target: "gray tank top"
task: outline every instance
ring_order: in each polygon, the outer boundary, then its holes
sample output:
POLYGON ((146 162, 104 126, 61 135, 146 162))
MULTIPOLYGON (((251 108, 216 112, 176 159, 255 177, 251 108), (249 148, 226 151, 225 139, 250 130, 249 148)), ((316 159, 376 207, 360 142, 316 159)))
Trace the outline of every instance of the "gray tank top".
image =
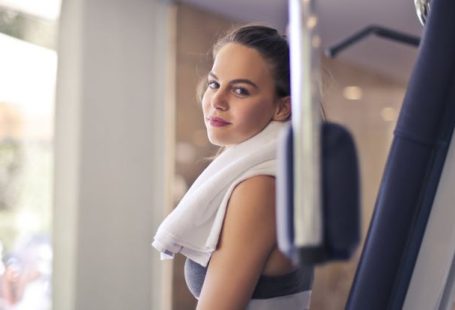
MULTIPOLYGON (((302 267, 285 275, 275 276, 269 276, 261 275, 259 279, 251 299, 267 299, 290 295, 310 290, 312 284, 314 271, 312 267, 302 267)), ((185 263, 184 272, 187 285, 190 291, 195 298, 199 298, 207 270, 207 268, 200 265, 189 259, 187 259, 185 263)))

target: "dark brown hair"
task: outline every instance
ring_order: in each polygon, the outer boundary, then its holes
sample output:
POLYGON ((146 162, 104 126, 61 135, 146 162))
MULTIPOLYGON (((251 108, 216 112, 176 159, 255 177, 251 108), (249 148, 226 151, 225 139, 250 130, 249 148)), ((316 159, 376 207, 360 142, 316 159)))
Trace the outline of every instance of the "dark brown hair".
POLYGON ((275 93, 277 97, 283 97, 290 96, 290 71, 289 50, 289 46, 285 37, 279 34, 279 32, 275 29, 267 26, 257 25, 247 25, 236 28, 217 41, 213 48, 212 54, 214 58, 219 50, 225 45, 229 43, 237 43, 253 49, 259 52, 270 65, 275 82, 275 93))
MULTIPOLYGON (((286 36, 280 34, 276 29, 266 26, 265 25, 247 25, 235 28, 219 39, 212 48, 212 57, 215 58, 219 50, 225 45, 229 43, 237 43, 255 49, 264 57, 271 67, 275 83, 275 95, 279 98, 291 95, 290 66, 290 56, 289 45, 286 36)), ((207 78, 205 77, 199 81, 197 88, 197 93, 198 101, 201 101, 205 90, 207 87, 207 78)), ((326 112, 321 101, 320 106, 322 119, 326 120, 326 112)), ((322 96, 322 88, 321 91, 321 98, 322 96)))

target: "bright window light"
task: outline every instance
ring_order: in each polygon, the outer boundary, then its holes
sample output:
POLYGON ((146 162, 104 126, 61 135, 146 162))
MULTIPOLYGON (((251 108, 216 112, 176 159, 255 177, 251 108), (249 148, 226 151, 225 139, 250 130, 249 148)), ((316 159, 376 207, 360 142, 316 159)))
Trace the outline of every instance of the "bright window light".
POLYGON ((0 6, 8 7, 22 12, 40 17, 45 19, 54 20, 58 20, 60 12, 61 0, 0 0, 0 6))

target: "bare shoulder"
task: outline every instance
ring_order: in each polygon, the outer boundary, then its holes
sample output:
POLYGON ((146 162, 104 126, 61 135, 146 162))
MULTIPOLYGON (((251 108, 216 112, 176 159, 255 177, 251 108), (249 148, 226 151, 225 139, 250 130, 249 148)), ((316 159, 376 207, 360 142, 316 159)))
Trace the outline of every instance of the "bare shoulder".
POLYGON ((236 188, 238 191, 238 189, 247 188, 251 188, 264 189, 268 187, 275 187, 275 178, 274 176, 264 175, 258 175, 249 178, 239 183, 236 188))
POLYGON ((264 269, 267 259, 274 248, 276 243, 275 230, 275 216, 274 212, 275 200, 275 181, 273 177, 267 176, 255 176, 244 181, 237 185, 233 192, 229 201, 217 249, 212 255, 201 293, 197 309, 245 309, 258 280, 264 269))
POLYGON ((247 209, 254 209, 254 206, 258 206, 262 205, 266 206, 271 204, 273 207, 275 200, 274 202, 275 194, 275 178, 271 176, 263 175, 259 175, 247 179, 238 184, 232 193, 230 199, 229 206, 237 205, 239 203, 243 206, 253 206, 247 209))
POLYGON ((244 226, 242 230, 249 229, 247 228, 254 229, 259 225, 274 223, 275 219, 275 178, 271 176, 259 175, 250 178, 238 184, 232 193, 228 204, 228 208, 225 221, 229 224, 233 220, 236 231, 240 226, 244 226))
MULTIPOLYGON (((250 178, 238 184, 232 193, 229 201, 222 234, 225 239, 234 239, 241 238, 245 241, 245 235, 257 244, 269 249, 274 244, 275 208, 275 178, 271 176, 259 175, 250 178)), ((263 247, 261 252, 265 255, 263 247)))

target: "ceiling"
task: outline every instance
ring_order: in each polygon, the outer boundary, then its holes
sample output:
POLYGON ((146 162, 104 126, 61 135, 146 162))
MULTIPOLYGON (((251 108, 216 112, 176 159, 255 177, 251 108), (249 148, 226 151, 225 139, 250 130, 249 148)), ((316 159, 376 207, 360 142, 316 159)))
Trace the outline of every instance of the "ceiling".
MULTIPOLYGON (((321 36, 323 48, 330 46, 369 25, 375 24, 418 36, 422 35, 422 28, 417 18, 413 0, 316 0, 317 13, 319 17, 319 32, 321 36)), ((341 53, 338 58, 344 61, 365 67, 378 73, 403 82, 407 82, 418 52, 416 48, 393 42, 375 36, 371 36, 341 53)), ((182 3, 193 5, 212 12, 243 22, 264 22, 283 31, 287 23, 287 2, 282 0, 185 0, 181 0, 182 3)))

